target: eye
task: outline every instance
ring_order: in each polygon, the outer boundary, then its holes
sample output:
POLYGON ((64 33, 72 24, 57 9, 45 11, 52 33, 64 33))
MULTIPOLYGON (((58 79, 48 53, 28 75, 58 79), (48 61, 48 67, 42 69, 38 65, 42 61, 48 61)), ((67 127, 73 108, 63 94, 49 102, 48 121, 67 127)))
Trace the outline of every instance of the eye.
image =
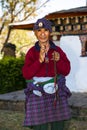
POLYGON ((40 29, 36 30, 39 32, 42 30, 40 29))
POLYGON ((45 28, 45 31, 49 31, 49 30, 45 28))

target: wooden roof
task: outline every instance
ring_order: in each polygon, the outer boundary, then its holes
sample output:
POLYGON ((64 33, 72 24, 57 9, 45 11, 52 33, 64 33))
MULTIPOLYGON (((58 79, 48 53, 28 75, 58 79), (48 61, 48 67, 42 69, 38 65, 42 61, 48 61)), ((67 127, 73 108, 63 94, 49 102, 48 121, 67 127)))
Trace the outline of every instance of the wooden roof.
MULTIPOLYGON (((75 18, 78 17, 78 18, 86 16, 87 19, 87 6, 83 6, 83 7, 74 8, 66 10, 57 11, 49 14, 45 16, 46 18, 52 21, 55 21, 57 19, 62 19, 63 22, 64 18, 71 18, 71 19, 75 17, 75 18)), ((22 24, 17 24, 19 25, 15 24, 12 24, 9 26, 13 29, 25 29, 32 30, 33 28, 33 24, 35 23, 30 23, 32 24, 28 23, 26 24, 24 23, 22 24)), ((79 22, 79 24, 86 24, 87 22, 87 21, 84 22, 83 20, 83 23, 79 22)), ((76 24, 78 23, 74 23, 74 25, 76 24)), ((82 26, 80 29, 81 31, 82 26)), ((64 23, 61 24, 64 25, 64 23)), ((72 24, 71 22, 70 24, 72 24)))
POLYGON ((52 13, 50 13, 50 14, 45 17, 49 19, 56 18, 62 18, 76 16, 82 16, 87 15, 87 6, 83 6, 83 7, 74 8, 67 10, 63 10, 52 13))

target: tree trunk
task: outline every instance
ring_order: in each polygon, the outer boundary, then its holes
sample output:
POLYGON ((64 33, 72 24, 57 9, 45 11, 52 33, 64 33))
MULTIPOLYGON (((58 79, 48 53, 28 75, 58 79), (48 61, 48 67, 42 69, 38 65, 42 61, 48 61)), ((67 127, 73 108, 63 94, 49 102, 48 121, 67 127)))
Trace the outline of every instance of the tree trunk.
POLYGON ((11 28, 9 26, 8 31, 8 33, 4 43, 4 45, 8 42, 11 32, 11 28))

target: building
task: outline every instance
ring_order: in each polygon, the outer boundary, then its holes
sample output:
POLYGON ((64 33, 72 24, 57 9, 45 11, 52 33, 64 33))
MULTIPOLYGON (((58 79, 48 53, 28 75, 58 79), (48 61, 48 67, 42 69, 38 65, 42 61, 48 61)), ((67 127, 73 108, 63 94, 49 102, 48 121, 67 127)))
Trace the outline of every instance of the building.
MULTIPOLYGON (((67 10, 63 10, 56 12, 51 13, 45 16, 48 19, 53 23, 52 29, 53 31, 51 35, 51 38, 55 41, 59 41, 61 36, 64 35, 79 35, 79 37, 81 41, 82 45, 81 43, 82 46, 81 53, 82 56, 87 56, 87 6, 85 6, 83 7, 74 8, 67 10)), ((33 28, 33 24, 35 23, 29 23, 29 21, 25 21, 20 23, 16 23, 10 24, 9 28, 10 27, 12 29, 25 29, 32 30, 33 28)))

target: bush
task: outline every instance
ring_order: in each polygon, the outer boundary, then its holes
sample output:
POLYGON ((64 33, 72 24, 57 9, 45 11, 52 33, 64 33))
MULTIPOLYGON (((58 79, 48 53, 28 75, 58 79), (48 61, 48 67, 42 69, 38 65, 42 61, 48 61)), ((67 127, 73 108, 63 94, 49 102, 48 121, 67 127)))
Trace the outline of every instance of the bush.
POLYGON ((19 58, 7 57, 5 58, 0 60, 0 93, 3 94, 1 93, 6 93, 15 91, 19 90, 24 89, 26 85, 25 80, 22 75, 22 67, 24 63, 24 58, 19 58))

